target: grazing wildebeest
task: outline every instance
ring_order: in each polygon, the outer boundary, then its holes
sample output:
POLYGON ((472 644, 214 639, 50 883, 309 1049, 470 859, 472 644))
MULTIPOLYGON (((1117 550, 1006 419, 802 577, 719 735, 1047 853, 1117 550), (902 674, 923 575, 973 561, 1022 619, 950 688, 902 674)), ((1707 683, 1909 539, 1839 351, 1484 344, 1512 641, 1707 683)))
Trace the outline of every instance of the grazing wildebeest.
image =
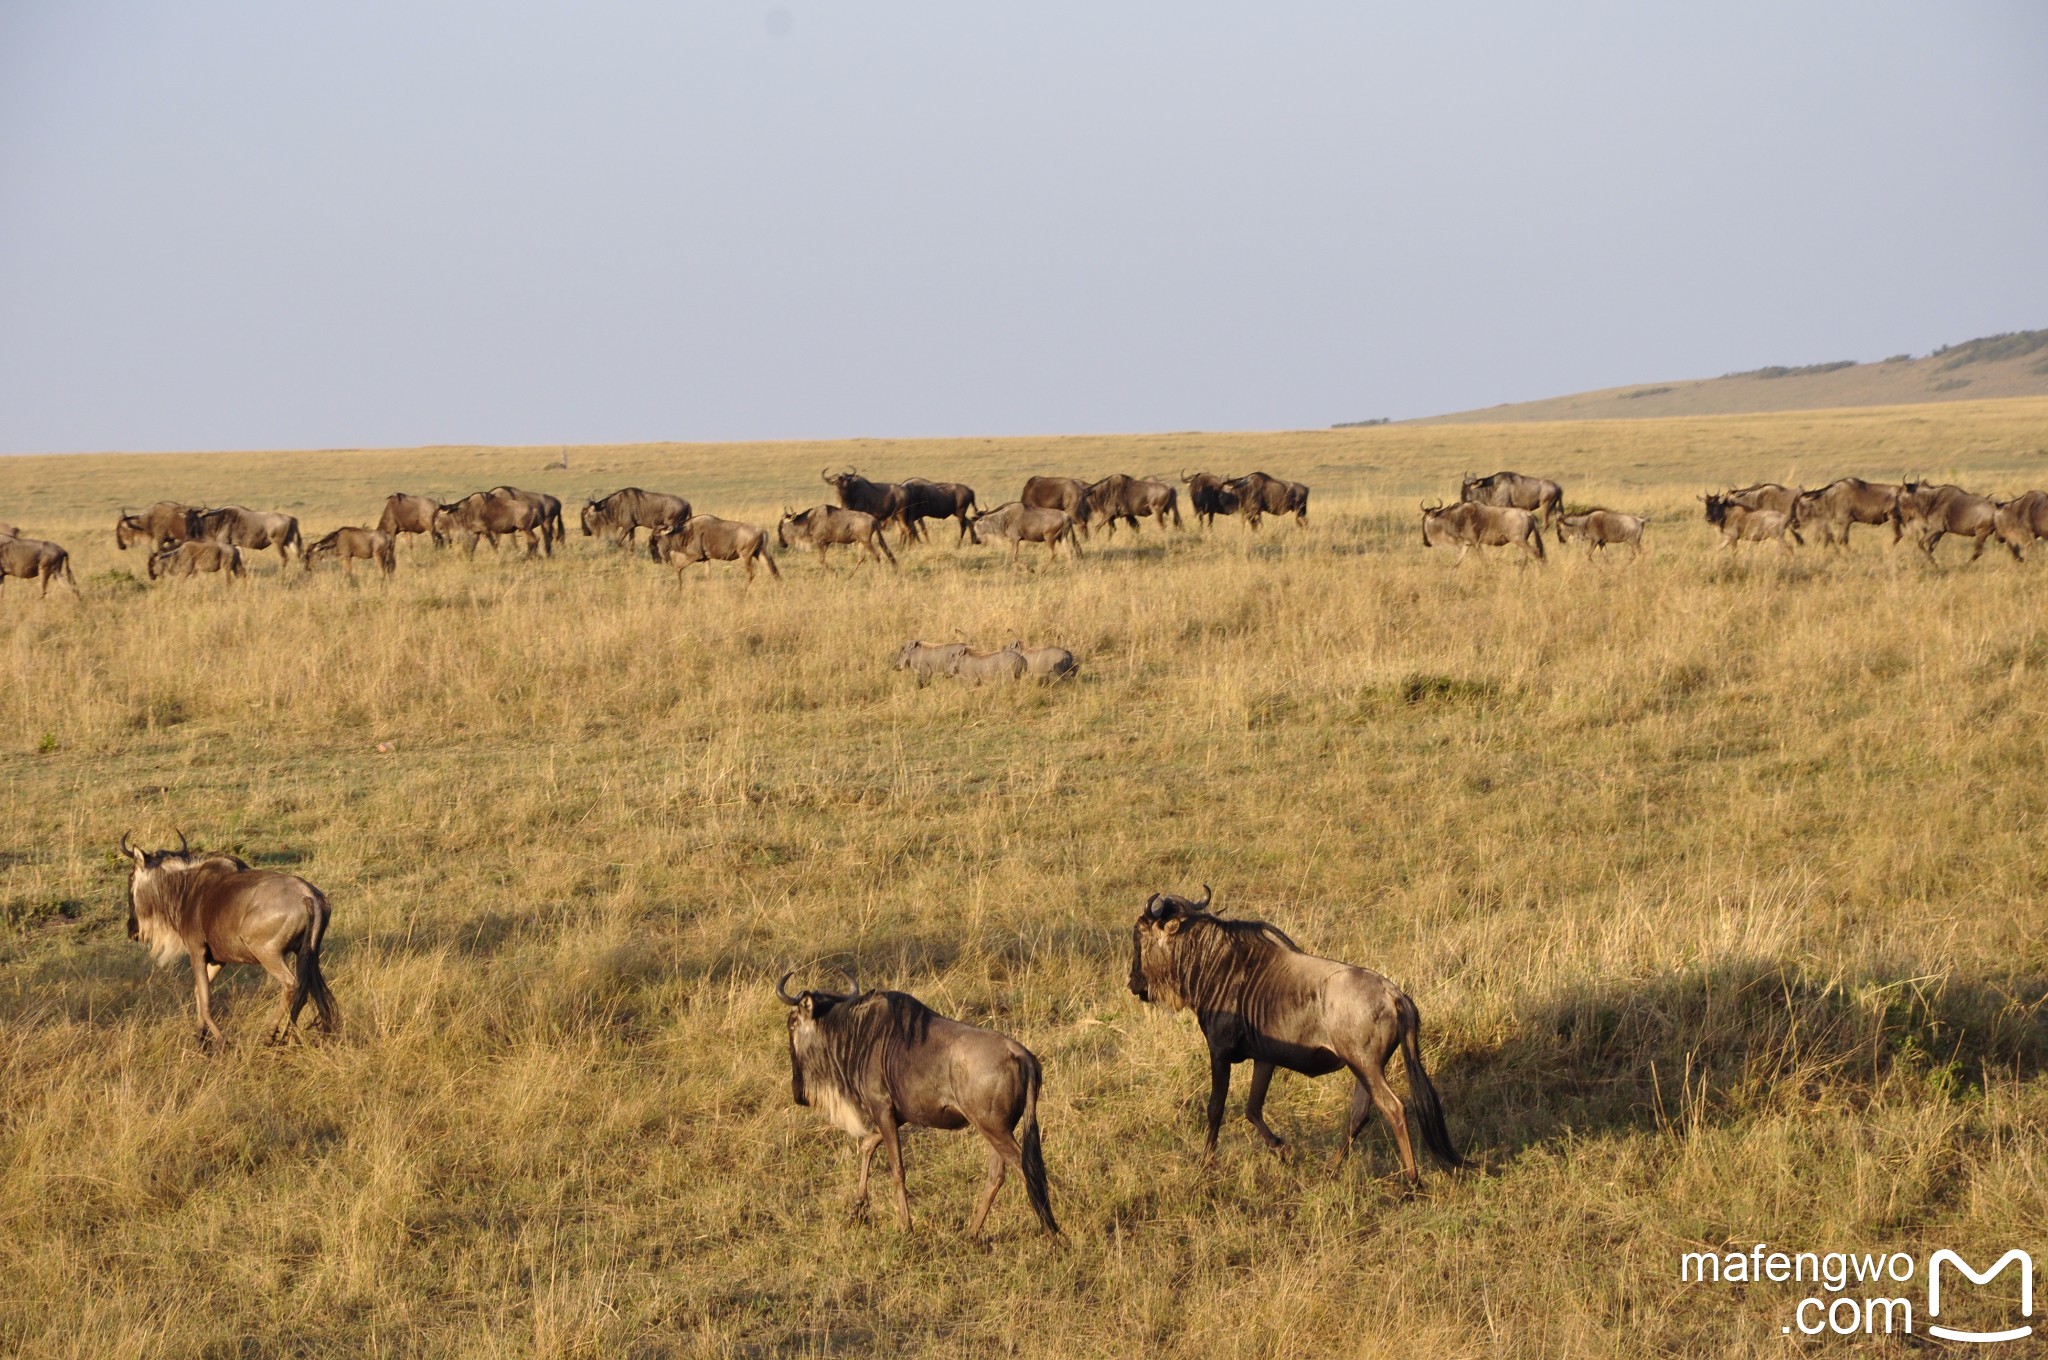
POLYGON ((1732 501, 1724 493, 1702 496, 1707 521, 1722 531, 1722 547, 1732 550, 1737 541, 1760 542, 1774 540, 1789 553, 1795 543, 1805 546, 1791 513, 1779 510, 1754 508, 1732 501))
POLYGON ((501 485, 492 489, 489 494, 500 499, 520 502, 531 506, 535 512, 535 520, 545 552, 551 556, 555 548, 565 537, 560 500, 548 493, 522 490, 508 485, 501 485))
POLYGON ((596 500, 586 501, 581 514, 581 526, 584 536, 601 535, 616 544, 630 548, 637 542, 637 530, 644 528, 652 533, 662 531, 691 517, 691 504, 681 496, 628 487, 596 500))
POLYGON ((975 492, 965 484, 929 481, 921 478, 911 478, 900 484, 905 503, 899 519, 905 541, 915 535, 923 535, 922 521, 926 519, 954 519, 957 523, 956 547, 967 538, 969 518, 978 508, 975 492))
POLYGON ((1078 479, 1034 475, 1026 481, 1019 500, 1026 507, 1062 510, 1075 521, 1083 538, 1088 537, 1088 526, 1092 517, 1089 502, 1088 485, 1078 479))
POLYGON ((1020 1172, 1029 1202, 1046 1234, 1059 1233, 1051 1209, 1036 1108, 1042 1084, 1041 1064, 1027 1048, 1008 1036, 941 1016, 908 994, 893 991, 836 993, 808 989, 792 996, 787 972, 777 984, 777 994, 789 1007, 789 1045, 794 1102, 814 1108, 860 1142, 861 1167, 854 1208, 857 1214, 867 1206, 870 1168, 876 1150, 886 1144, 895 1188, 900 1228, 910 1230, 911 1220, 899 1131, 904 1126, 952 1130, 973 1126, 991 1146, 991 1162, 985 1188, 967 1229, 977 1237, 1011 1166, 1020 1172))
POLYGON ((1141 1001, 1194 1011, 1209 1047, 1211 1079, 1204 1164, 1212 1167, 1234 1063, 1254 1063, 1245 1116, 1269 1147, 1278 1150, 1283 1142, 1264 1122, 1263 1105, 1276 1067, 1317 1077, 1347 1067, 1356 1081, 1343 1135, 1328 1165, 1335 1170, 1376 1107, 1393 1133, 1404 1170, 1419 1184, 1421 1177, 1413 1152, 1403 1103, 1387 1081, 1385 1067, 1397 1048, 1401 1050, 1423 1145, 1447 1168, 1464 1164, 1451 1141, 1438 1096, 1427 1074, 1419 1048, 1420 1016, 1411 998, 1388 979, 1370 970, 1305 954, 1286 934, 1264 921, 1224 919, 1208 911, 1210 894, 1206 884, 1203 900, 1154 893, 1134 925, 1129 990, 1141 1001))
POLYGON ((231 580, 245 574, 242 551, 233 545, 200 540, 189 540, 152 554, 148 564, 148 579, 155 580, 161 577, 190 577, 200 573, 218 573, 231 580))
POLYGON ((1760 510, 1780 512, 1795 517, 1799 500, 1804 494, 1802 488, 1777 484, 1753 484, 1746 487, 1730 489, 1717 494, 1728 505, 1754 511, 1760 510))
POLYGON ((1901 486, 1897 504, 1902 532, 1911 533, 1930 560, 1934 560, 1934 549, 1942 537, 1950 534, 1973 538, 1976 544, 1969 560, 1974 563, 1982 554, 1996 529, 1997 506, 1992 500, 1951 485, 1927 485, 1909 482, 1901 486))
POLYGON ((129 546, 140 544, 153 553, 163 547, 198 537, 198 509, 169 501, 159 501, 138 515, 130 515, 124 510, 117 518, 116 536, 117 548, 125 551, 129 546))
POLYGON ((1646 521, 1641 517, 1603 509, 1595 509, 1577 514, 1561 514, 1556 521, 1556 532, 1561 546, 1572 541, 1585 541, 1588 546, 1588 555, 1611 544, 1621 544, 1631 547, 1634 556, 1641 556, 1641 540, 1646 521))
POLYGON ((1071 515, 1062 510, 1027 506, 1020 502, 1010 502, 975 517, 970 521, 970 539, 978 545, 990 537, 1011 543, 1013 567, 1019 565, 1018 555, 1022 542, 1042 542, 1047 548, 1049 562, 1054 557, 1057 545, 1065 541, 1072 556, 1078 556, 1081 527, 1071 515))
POLYGON ((46 596, 51 579, 59 577, 76 592, 77 587, 69 562, 67 550, 53 542, 11 535, 0 538, 0 586, 10 576, 26 580, 40 578, 39 595, 46 596))
POLYGON ((289 549, 304 549, 297 518, 280 512, 254 512, 238 505, 198 511, 196 538, 213 543, 233 546, 247 552, 261 551, 274 547, 279 553, 281 565, 289 565, 289 549))
POLYGON ((1895 543, 1901 535, 1896 504, 1900 489, 1897 484, 1871 483, 1858 478, 1841 478, 1821 488, 1800 492, 1795 501, 1793 513, 1796 526, 1803 529, 1811 525, 1820 527, 1823 545, 1848 547, 1850 527, 1855 524, 1876 525, 1892 523, 1895 543))
POLYGON ((1012 640, 1008 649, 1018 653, 1026 663, 1027 674, 1047 684, 1072 677, 1077 672, 1077 661, 1070 650, 1058 646, 1028 647, 1020 640, 1012 640))
POLYGON ((1136 532, 1140 517, 1157 516, 1163 528, 1169 515, 1177 528, 1183 526, 1176 488, 1155 480, 1135 479, 1126 474, 1118 473, 1107 476, 1086 488, 1091 525, 1106 523, 1112 539, 1119 519, 1136 532))
POLYGON ((1238 501, 1239 509, 1249 527, 1256 530, 1263 515, 1294 514, 1297 523, 1306 523, 1310 490, 1306 484, 1282 480, 1261 472, 1255 472, 1229 480, 1226 486, 1238 501))
POLYGON ((499 536, 518 534, 525 540, 528 558, 538 555, 541 547, 540 538, 544 526, 542 509, 533 503, 520 499, 500 496, 491 491, 479 491, 441 506, 434 516, 434 526, 445 535, 461 533, 466 553, 472 554, 479 539, 486 540, 495 552, 499 536))
POLYGON ((1518 508, 1539 514, 1545 527, 1550 527, 1562 508, 1562 488, 1557 482, 1507 471, 1501 471, 1484 478, 1476 478, 1466 472, 1461 482, 1460 500, 1490 506, 1518 508))
POLYGON ((1456 562, 1462 562, 1471 547, 1519 545, 1529 557, 1540 561, 1546 558, 1540 526, 1535 515, 1528 510, 1462 501, 1448 507, 1440 505, 1422 507, 1422 534, 1425 547, 1454 544, 1461 548, 1456 562))
POLYGON ((318 888, 298 876, 253 868, 232 855, 192 851, 181 832, 179 850, 144 851, 123 837, 119 849, 133 861, 129 886, 128 937, 146 943, 159 965, 184 955, 192 966, 201 1042, 222 1038, 210 1012, 209 985, 223 964, 260 964, 284 989, 271 1039, 279 1042, 290 1032, 308 999, 317 1007, 319 1028, 331 1032, 337 1025, 333 1002, 320 967, 319 953, 330 915, 328 901, 318 888))
POLYGON ((436 526, 436 514, 441 508, 441 503, 433 497, 403 493, 391 493, 387 498, 377 528, 381 532, 397 537, 404 534, 426 534, 436 547, 446 546, 446 537, 436 526))
POLYGON ((871 514, 880 526, 895 522, 907 537, 908 531, 904 518, 908 497, 900 484, 872 482, 860 475, 856 469, 849 468, 838 473, 832 473, 827 469, 821 469, 821 480, 834 489, 843 508, 871 514))
POLYGON ((949 673, 955 677, 972 684, 1021 680, 1029 668, 1021 652, 1007 648, 986 653, 964 648, 953 657, 949 673))
POLYGON ((354 560, 363 560, 375 563, 387 577, 395 574, 395 540, 391 534, 382 531, 350 526, 338 529, 328 534, 306 549, 302 555, 303 566, 309 571, 321 557, 334 557, 341 561, 346 575, 352 576, 354 560))
POLYGON ((1204 472, 1188 473, 1184 471, 1180 475, 1180 480, 1187 485, 1189 508, 1205 528, 1212 527, 1216 516, 1237 514, 1239 507, 1237 494, 1229 488, 1228 480, 1218 475, 1204 472))
POLYGON ((951 674, 955 660, 969 650, 966 643, 927 645, 917 639, 904 643, 896 657, 895 668, 908 670, 913 673, 920 688, 937 676, 951 674))
POLYGON ((768 534, 759 527, 710 515, 697 515, 668 530, 657 532, 650 540, 650 556, 657 562, 668 562, 676 567, 679 586, 686 566, 702 562, 708 578, 711 560, 738 561, 744 566, 749 584, 754 580, 756 559, 766 565, 771 575, 779 579, 779 570, 768 548, 768 534))
POLYGON ((2023 560, 2023 547, 2039 538, 2048 537, 2048 493, 2038 490, 2030 490, 2017 497, 2000 504, 1995 513, 1995 532, 1999 541, 2005 545, 2017 560, 2023 560))
POLYGON ((826 564, 828 548, 838 545, 864 548, 866 556, 856 555, 856 566, 867 559, 886 560, 893 567, 897 565, 880 525, 873 515, 829 505, 818 505, 799 512, 786 508, 777 528, 777 546, 786 550, 801 546, 815 549, 822 565, 826 564))

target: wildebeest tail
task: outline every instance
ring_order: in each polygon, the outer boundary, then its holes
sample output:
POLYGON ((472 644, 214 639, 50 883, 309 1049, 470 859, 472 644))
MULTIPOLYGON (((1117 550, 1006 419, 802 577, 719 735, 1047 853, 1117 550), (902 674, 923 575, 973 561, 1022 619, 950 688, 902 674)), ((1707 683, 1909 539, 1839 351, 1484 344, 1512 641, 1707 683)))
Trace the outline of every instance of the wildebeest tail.
POLYGON ((1411 998, 1402 993, 1397 1002, 1405 1067, 1409 1080, 1411 1098, 1424 1145, 1431 1154, 1446 1167, 1454 1169, 1466 1164, 1451 1141, 1439 1097, 1427 1074, 1419 1049, 1420 1014, 1411 998))
POLYGON ((1050 1206, 1047 1174, 1042 1153, 1041 1138, 1036 1108, 1041 1085, 1041 1069, 1035 1058, 1028 1058, 1026 1103, 1020 1124, 1021 1130, 1020 1149, 1023 1178, 1028 1199, 1041 1224, 1050 1233, 1056 1235, 1060 1232, 1050 1206))
POLYGON ((291 521, 282 546, 286 549, 297 549, 303 557, 305 545, 299 524, 295 518, 291 521))
POLYGON ((296 955, 296 982, 302 998, 311 1000, 316 1007, 321 1027, 330 1032, 338 1030, 338 1017, 318 959, 329 917, 329 906, 324 895, 312 888, 308 901, 311 917, 306 937, 296 955))
POLYGON ((779 579, 780 573, 775 561, 769 551, 766 537, 764 534, 756 543, 754 550, 754 556, 758 557, 768 568, 772 576, 779 579))

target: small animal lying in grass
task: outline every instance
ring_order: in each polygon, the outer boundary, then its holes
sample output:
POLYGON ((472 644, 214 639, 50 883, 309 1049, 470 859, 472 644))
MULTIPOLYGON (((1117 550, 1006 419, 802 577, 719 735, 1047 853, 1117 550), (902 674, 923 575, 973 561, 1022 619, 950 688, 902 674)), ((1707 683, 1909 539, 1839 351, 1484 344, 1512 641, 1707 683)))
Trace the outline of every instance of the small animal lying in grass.
POLYGON ((896 656, 895 668, 912 671, 921 686, 936 676, 950 676, 974 683, 1034 678, 1045 684, 1071 676, 1078 667, 1072 652, 1060 647, 1027 647, 1019 640, 993 652, 977 652, 964 643, 930 645, 915 640, 905 643, 896 656))

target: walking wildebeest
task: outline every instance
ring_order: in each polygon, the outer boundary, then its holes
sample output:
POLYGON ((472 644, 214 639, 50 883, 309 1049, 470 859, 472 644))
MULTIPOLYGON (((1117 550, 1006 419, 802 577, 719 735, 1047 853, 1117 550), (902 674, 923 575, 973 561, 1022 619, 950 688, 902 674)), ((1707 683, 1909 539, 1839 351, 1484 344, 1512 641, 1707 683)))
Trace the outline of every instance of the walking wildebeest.
POLYGON ((341 561, 346 575, 352 576, 354 560, 363 560, 375 563, 387 577, 395 574, 395 539, 387 532, 351 526, 338 529, 326 535, 302 553, 303 566, 309 571, 320 558, 331 555, 341 561))
POLYGON ((900 484, 873 482, 860 475, 857 470, 849 468, 839 473, 832 473, 827 469, 821 469, 821 480, 834 489, 843 508, 871 514, 880 526, 895 522, 908 540, 904 514, 908 497, 900 484))
POLYGON ((1087 484, 1075 478, 1033 476, 1028 479, 1018 500, 1026 507, 1062 510, 1076 522, 1081 537, 1086 538, 1091 514, 1087 484))
POLYGON ((130 545, 141 544, 153 553, 163 547, 198 537, 198 509, 169 501, 159 501, 138 515, 130 515, 125 510, 117 517, 116 536, 117 548, 125 551, 130 545))
POLYGON ((652 492, 629 486, 596 500, 586 501, 581 514, 581 528, 585 536, 600 535, 621 546, 630 548, 637 543, 637 530, 645 527, 651 533, 663 531, 690 517, 693 508, 685 498, 667 493, 652 492))
POLYGON ((1157 516, 1163 528, 1169 515, 1177 528, 1183 524, 1178 504, 1178 493, 1174 488, 1156 480, 1134 479, 1126 474, 1118 473, 1107 476, 1086 488, 1091 525, 1106 523, 1111 538, 1120 519, 1136 533, 1140 517, 1157 516))
POLYGON ((900 484, 905 501, 899 522, 904 531, 904 541, 923 534, 922 521, 926 519, 954 519, 957 523, 956 547, 967 538, 969 518, 978 508, 975 492, 965 484, 929 481, 921 478, 911 478, 900 484))
POLYGON ((1702 497, 1707 521, 1722 531, 1722 547, 1732 550, 1738 541, 1759 542, 1775 540, 1787 553, 1791 552, 1794 543, 1805 546, 1791 513, 1779 510, 1754 508, 1729 500, 1726 494, 1717 493, 1702 497))
POLYGON ((1640 556, 1642 549, 1641 540, 1646 521, 1641 517, 1603 509, 1596 509, 1577 514, 1560 514, 1555 525, 1560 546, 1573 541, 1587 542, 1589 556, 1611 544, 1621 544, 1631 547, 1634 556, 1640 556))
POLYGON ((1728 505, 1754 511, 1776 511, 1791 516, 1795 516, 1800 498, 1804 495, 1803 488, 1765 483, 1730 489, 1717 494, 1728 505))
POLYGON ((827 565, 827 549, 838 545, 865 548, 866 557, 856 554, 856 566, 867 559, 886 560, 893 567, 898 565, 880 525, 873 515, 829 505, 818 505, 799 512, 786 508, 777 528, 777 546, 785 550, 800 546, 810 547, 817 552, 821 565, 827 565))
POLYGON ((1956 486, 1907 483, 1901 487, 1897 506, 1902 533, 1910 533, 1932 562, 1935 546, 1947 534, 1973 538, 1976 544, 1968 561, 1974 562, 1982 555, 1996 528, 1997 505, 1988 498, 1968 492, 1956 486))
POLYGON ((1077 670, 1077 661, 1070 650, 1058 646, 1028 647, 1020 640, 1012 640, 1008 649, 1018 653, 1025 661, 1028 674, 1046 684, 1073 677, 1077 670))
POLYGON ((1501 470, 1485 478, 1476 478, 1466 472, 1461 482, 1460 500, 1489 506, 1517 508, 1539 514, 1545 527, 1550 527, 1561 510, 1562 490, 1558 482, 1501 470))
POLYGON ((197 531, 193 537, 212 543, 233 546, 247 552, 261 551, 274 547, 279 553, 281 565, 289 565, 289 549, 305 547, 296 517, 276 512, 256 512, 237 506, 201 510, 196 517, 197 531))
POLYGON ((1848 547, 1850 527, 1855 524, 1878 525, 1892 523, 1895 544, 1901 533, 1897 512, 1898 484, 1870 483, 1858 478, 1840 478, 1821 488, 1801 492, 1794 502, 1795 527, 1820 526, 1823 545, 1848 547))
POLYGON ((1013 567, 1019 566, 1018 555, 1022 543, 1027 541, 1044 543, 1048 552, 1048 562, 1053 559, 1058 544, 1065 541, 1072 557, 1080 554, 1078 538, 1084 530, 1071 515, 1061 510, 1028 506, 1020 502, 1010 502, 977 516, 970 521, 970 538, 977 546, 990 537, 1011 543, 1013 567))
POLYGON ((51 579, 59 577, 77 593, 77 586, 71 569, 67 550, 53 542, 11 535, 0 538, 0 586, 10 576, 26 580, 40 578, 39 596, 46 596, 51 579))
POLYGON ((2048 493, 2038 490, 2030 490, 1997 506, 1994 523, 1996 536, 2012 553, 2016 560, 2023 560, 2023 548, 2040 537, 2048 537, 2048 493))
POLYGON ((525 541, 528 557, 539 555, 544 524, 542 507, 526 500, 498 495, 490 491, 478 491, 443 505, 437 511, 433 521, 435 528, 445 535, 461 533, 466 553, 472 555, 479 538, 485 541, 496 551, 498 536, 520 535, 525 541))
POLYGON ((1203 472, 1189 473, 1183 470, 1179 479, 1187 485, 1189 509, 1205 528, 1212 528, 1216 516, 1237 514, 1239 502, 1235 492, 1230 489, 1227 480, 1219 475, 1203 472))
POLYGON ((394 542, 402 534, 427 534, 436 548, 446 546, 446 537, 436 526, 436 515, 442 504, 433 497, 392 492, 387 498, 377 527, 379 531, 393 536, 394 542))
POLYGON ((1203 900, 1153 893, 1134 925, 1129 990, 1141 1001, 1194 1012, 1209 1046, 1211 1081, 1203 1165, 1212 1167, 1234 1063, 1254 1063, 1245 1116, 1271 1149, 1284 1145, 1262 1118, 1268 1087, 1276 1067, 1315 1077, 1347 1068, 1356 1082, 1342 1138, 1328 1165, 1335 1171, 1376 1107, 1394 1135, 1403 1169, 1420 1183, 1403 1104, 1387 1080, 1385 1067, 1397 1048, 1401 1049, 1423 1144, 1444 1166, 1456 1169, 1464 1161, 1452 1144, 1437 1093, 1427 1075, 1419 1048, 1420 1016, 1411 998, 1388 979, 1370 970, 1306 954, 1285 934, 1265 921, 1224 919, 1208 911, 1210 893, 1206 884, 1203 900))
POLYGON ((913 673, 920 689, 935 676, 951 674, 955 660, 969 650, 966 643, 927 645, 916 639, 903 644, 896 657, 895 668, 908 670, 913 673))
POLYGON ((498 498, 518 501, 532 506, 536 514, 536 523, 546 553, 551 556, 555 548, 565 537, 560 500, 548 493, 522 490, 508 485, 501 485, 492 489, 490 494, 498 498))
POLYGON ((1454 543, 1461 548, 1456 562, 1461 563, 1472 546, 1519 545, 1532 560, 1547 560, 1537 516, 1528 510, 1462 501, 1448 507, 1440 505, 1422 507, 1422 535, 1425 548, 1454 543))
POLYGON ((986 653, 964 647, 952 660, 949 674, 973 684, 1018 680, 1024 678, 1029 665, 1021 652, 1007 648, 986 653))
POLYGON ((320 968, 319 953, 330 916, 328 901, 318 888, 299 876, 252 868, 233 855, 192 851, 180 832, 180 849, 145 852, 123 836, 119 849, 134 862, 129 884, 128 937, 145 943, 160 966, 183 954, 192 966, 201 1043, 223 1037, 211 1015, 209 985, 223 964, 260 964, 284 989, 271 1039, 279 1042, 290 1032, 308 999, 317 1007, 319 1028, 331 1032, 338 1026, 332 999, 320 968))
POLYGON ((1294 514, 1297 524, 1305 524, 1310 490, 1306 484, 1282 480, 1261 472, 1254 472, 1230 480, 1226 485, 1238 501, 1239 509, 1249 528, 1257 529, 1263 515, 1294 514))
POLYGON ((232 545, 199 540, 188 540, 152 554, 148 564, 148 579, 155 580, 161 577, 191 577, 199 573, 218 573, 231 580, 242 577, 245 571, 242 550, 232 545))
POLYGON ((676 567, 679 586, 686 566, 702 562, 708 579, 711 560, 739 561, 744 566, 749 585, 754 580, 756 559, 766 565, 771 575, 779 579, 780 572, 768 548, 768 535, 760 527, 709 515, 697 515, 668 530, 657 532, 650 540, 650 555, 656 562, 667 562, 676 567))
POLYGON ((812 990, 789 994, 787 972, 777 984, 777 994, 790 1008, 788 1024, 793 1097, 797 1104, 812 1107, 860 1142, 861 1168, 855 1200, 856 1214, 867 1206, 870 1168, 876 1150, 887 1144, 901 1229, 912 1228, 899 1130, 905 1126, 952 1130, 973 1126, 991 1146, 991 1162, 985 1188, 968 1227, 969 1237, 978 1236, 1010 1166, 1019 1170, 1029 1202, 1046 1234, 1059 1234, 1051 1209, 1036 1109, 1042 1082, 1041 1065, 1030 1051, 1009 1036, 941 1016, 907 993, 888 991, 843 994, 812 990))

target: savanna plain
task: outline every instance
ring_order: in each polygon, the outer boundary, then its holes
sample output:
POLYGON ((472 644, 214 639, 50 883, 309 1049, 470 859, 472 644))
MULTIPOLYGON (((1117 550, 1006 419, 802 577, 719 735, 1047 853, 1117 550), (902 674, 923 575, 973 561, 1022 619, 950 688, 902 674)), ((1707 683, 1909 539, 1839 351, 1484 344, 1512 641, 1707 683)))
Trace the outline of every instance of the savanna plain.
POLYGON ((0 459, 0 518, 70 546, 81 593, 6 586, 0 607, 0 1353, 25 1356, 1344 1355, 1771 1355, 1851 1344, 1780 1333, 1805 1286, 1681 1284, 1681 1252, 1733 1248, 1995 1252, 2043 1240, 2048 1162, 2048 857, 2048 565, 1942 544, 1937 565, 1865 528, 1846 551, 1717 550, 1694 496, 1729 483, 1919 476, 2002 493, 2048 483, 2048 399, 1767 416, 1213 435, 571 448, 463 449, 0 459), (1215 1171, 1198 1168, 1208 1064, 1195 1025, 1127 993, 1131 925, 1151 892, 1208 884, 1223 911, 1274 921, 1311 951, 1380 969, 1417 999, 1429 1067, 1471 1169, 1408 1188, 1377 1122, 1330 1175, 1349 1080, 1279 1076, 1267 1112, 1294 1155, 1267 1154, 1232 1105, 1215 1171), (895 571, 782 553, 783 581, 675 572, 574 533, 582 498, 636 483, 757 523, 825 498, 823 463, 969 482, 993 506, 1029 475, 1265 470, 1315 487, 1309 522, 1096 535, 1075 563, 952 545, 944 524, 895 571), (855 1145, 791 1099, 779 974, 896 989, 1027 1043, 1046 1068, 1040 1114, 1063 1241, 1039 1237, 1014 1178, 980 1243, 963 1235, 986 1155, 973 1133, 908 1136, 914 1234, 849 1218, 855 1145), (160 846, 178 832, 319 883, 334 905, 325 959, 341 1034, 267 1047, 268 983, 236 968, 215 988, 226 1044, 195 1042, 189 977, 127 940, 123 832, 160 846), (390 490, 450 495, 507 481, 562 497, 572 536, 552 561, 403 544, 393 581, 252 557, 249 578, 152 584, 112 540, 115 512, 163 498, 294 512, 309 533, 374 520, 390 490), (1422 548, 1416 504, 1502 466, 1561 480, 1567 501, 1649 513, 1643 559, 1552 549, 1547 565, 1422 548), (910 638, 1067 645, 1081 674, 1053 688, 917 686, 889 662, 910 638))

